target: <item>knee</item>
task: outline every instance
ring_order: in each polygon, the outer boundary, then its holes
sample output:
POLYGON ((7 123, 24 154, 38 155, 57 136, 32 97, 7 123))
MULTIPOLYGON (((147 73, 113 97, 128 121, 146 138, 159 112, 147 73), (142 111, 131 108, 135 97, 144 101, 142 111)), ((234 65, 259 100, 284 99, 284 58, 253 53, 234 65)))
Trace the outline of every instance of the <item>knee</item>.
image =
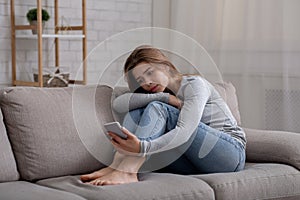
POLYGON ((162 109, 164 108, 164 103, 159 101, 154 101, 150 102, 147 106, 147 108, 151 108, 162 109))
POLYGON ((160 112, 163 112, 164 113, 168 111, 168 107, 167 104, 164 103, 159 101, 154 101, 150 102, 147 106, 149 108, 155 109, 156 110, 160 112))
POLYGON ((164 106, 164 103, 159 101, 153 101, 151 102, 147 105, 145 109, 145 113, 149 113, 148 114, 152 113, 151 115, 155 113, 159 115, 160 116, 166 116, 167 110, 166 106, 164 106))

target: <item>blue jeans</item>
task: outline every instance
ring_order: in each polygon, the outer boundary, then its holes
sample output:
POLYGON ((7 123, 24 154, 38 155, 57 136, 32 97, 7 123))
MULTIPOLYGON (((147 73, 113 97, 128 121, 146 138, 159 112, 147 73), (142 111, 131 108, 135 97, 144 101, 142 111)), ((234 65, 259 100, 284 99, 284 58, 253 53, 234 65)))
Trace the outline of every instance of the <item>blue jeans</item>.
MULTIPOLYGON (((241 143, 228 134, 212 128, 201 122, 200 122, 196 130, 185 147, 178 147, 178 151, 185 149, 181 156, 166 168, 171 172, 183 174, 209 173, 226 172, 231 172, 243 170, 245 163, 245 150, 241 143)), ((153 101, 146 106, 146 107, 130 111, 124 118, 123 126, 133 133, 141 140, 145 140, 149 141, 159 137, 171 130, 175 128, 180 111, 176 108, 170 105, 157 101, 153 101)))

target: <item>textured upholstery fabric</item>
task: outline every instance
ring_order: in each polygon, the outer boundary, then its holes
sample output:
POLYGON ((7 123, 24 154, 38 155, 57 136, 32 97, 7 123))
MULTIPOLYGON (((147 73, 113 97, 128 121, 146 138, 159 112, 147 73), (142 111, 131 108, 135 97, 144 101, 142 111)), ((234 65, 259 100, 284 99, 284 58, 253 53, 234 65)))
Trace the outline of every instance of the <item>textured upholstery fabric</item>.
POLYGON ((236 90, 232 83, 228 82, 223 82, 225 83, 217 83, 213 84, 215 88, 219 93, 223 99, 224 99, 232 113, 236 120, 238 125, 241 125, 241 119, 239 110, 238 106, 238 102, 236 92, 236 90))
POLYGON ((79 180, 79 177, 71 176, 42 180, 36 183, 44 186, 66 191, 82 196, 90 200, 115 200, 119 199, 126 200, 140 199, 147 200, 145 199, 160 200, 160 199, 167 200, 189 200, 202 199, 209 200, 214 199, 214 190, 201 180, 190 177, 171 174, 160 174, 152 173, 150 174, 144 174, 140 176, 140 182, 113 186, 95 186, 83 183, 79 180))
POLYGON ((11 146, 8 139, 5 127, 3 122, 3 118, 2 113, 0 108, 0 182, 10 181, 14 181, 19 179, 19 174, 17 171, 16 163, 12 150, 11 146))
POLYGON ((0 186, 0 199, 3 200, 84 200, 84 198, 77 195, 66 192, 53 189, 41 186, 32 183, 21 181, 17 181, 19 182, 13 182, 1 183, 0 186))
POLYGON ((98 86, 97 88, 93 87, 76 87, 76 92, 74 88, 32 88, 28 87, 16 88, 8 88, 0 92, 0 98, 8 134, 12 145, 20 174, 23 179, 28 180, 33 180, 64 175, 86 173, 98 169, 103 166, 90 152, 92 149, 85 148, 91 146, 97 152, 109 155, 106 151, 113 151, 105 146, 105 142, 98 142, 105 137, 103 132, 95 119, 100 123, 112 120, 112 115, 110 109, 111 88, 107 86, 98 86), (93 92, 94 106, 90 106, 88 92, 93 92), (71 102, 81 102, 76 105, 71 102), (76 99, 72 97, 76 94, 76 99), (77 109, 77 114, 73 111, 77 109))
POLYGON ((271 199, 276 198, 281 199, 288 198, 292 199, 296 199, 300 197, 300 175, 299 171, 292 167, 287 165, 277 164, 258 164, 248 163, 243 171, 231 173, 221 173, 202 175, 196 175, 192 176, 205 181, 215 190, 216 199, 229 200, 254 199, 271 199))
POLYGON ((300 170, 300 134, 296 133, 280 131, 260 130, 251 129, 245 128, 246 135, 247 139, 247 146, 246 150, 247 160, 251 162, 268 162, 283 163, 291 165, 295 167, 300 170))

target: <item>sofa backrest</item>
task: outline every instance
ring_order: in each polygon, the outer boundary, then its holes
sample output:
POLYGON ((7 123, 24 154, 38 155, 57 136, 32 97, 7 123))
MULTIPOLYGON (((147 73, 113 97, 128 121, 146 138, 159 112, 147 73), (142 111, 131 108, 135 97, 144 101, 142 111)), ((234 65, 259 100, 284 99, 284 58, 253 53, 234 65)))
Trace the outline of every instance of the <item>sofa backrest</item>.
POLYGON ((3 118, 1 108, 0 110, 0 182, 15 181, 19 179, 19 174, 17 170, 16 163, 12 150, 11 146, 8 139, 6 130, 3 122, 3 118))
POLYGON ((238 104, 238 99, 236 94, 236 90, 234 86, 231 82, 224 82, 222 83, 215 83, 213 84, 215 88, 216 89, 227 104, 232 113, 236 120, 238 125, 241 125, 241 119, 238 104))
MULTIPOLYGON (((108 140, 101 125, 106 122, 112 121, 111 105, 110 101, 112 90, 109 86, 99 86, 95 87, 83 86, 84 87, 64 88, 33 88, 29 87, 9 88, 0 90, 0 102, 8 135, 12 146, 20 175, 22 179, 29 180, 34 180, 65 175, 87 173, 98 169, 104 166, 103 159, 111 160, 112 148, 110 142, 99 142, 102 140, 108 140), (95 158, 95 154, 107 156, 101 160, 95 158)), ((0 166, 3 163, 1 158, 0 166)))

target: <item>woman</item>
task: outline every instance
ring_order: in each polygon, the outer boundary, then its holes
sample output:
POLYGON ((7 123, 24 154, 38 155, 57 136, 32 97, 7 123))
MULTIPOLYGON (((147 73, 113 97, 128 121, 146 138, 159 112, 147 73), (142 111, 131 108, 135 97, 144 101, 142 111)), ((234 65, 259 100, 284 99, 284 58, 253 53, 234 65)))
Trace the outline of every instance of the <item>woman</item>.
POLYGON ((81 176, 82 181, 95 185, 108 185, 134 182, 138 181, 137 173, 145 161, 150 162, 152 155, 161 154, 175 150, 179 153, 172 157, 173 163, 169 165, 171 172, 184 174, 205 173, 230 172, 242 170, 245 163, 245 148, 246 144, 245 133, 238 125, 227 105, 210 83, 200 76, 194 75, 182 75, 160 50, 149 46, 140 46, 135 49, 127 59, 124 68, 124 72, 127 78, 129 89, 135 93, 122 95, 115 99, 113 103, 115 110, 122 113, 129 109, 130 111, 125 117, 123 123, 123 132, 129 137, 125 141, 113 133, 109 133, 113 145, 117 150, 113 161, 110 166, 90 174, 81 176))

